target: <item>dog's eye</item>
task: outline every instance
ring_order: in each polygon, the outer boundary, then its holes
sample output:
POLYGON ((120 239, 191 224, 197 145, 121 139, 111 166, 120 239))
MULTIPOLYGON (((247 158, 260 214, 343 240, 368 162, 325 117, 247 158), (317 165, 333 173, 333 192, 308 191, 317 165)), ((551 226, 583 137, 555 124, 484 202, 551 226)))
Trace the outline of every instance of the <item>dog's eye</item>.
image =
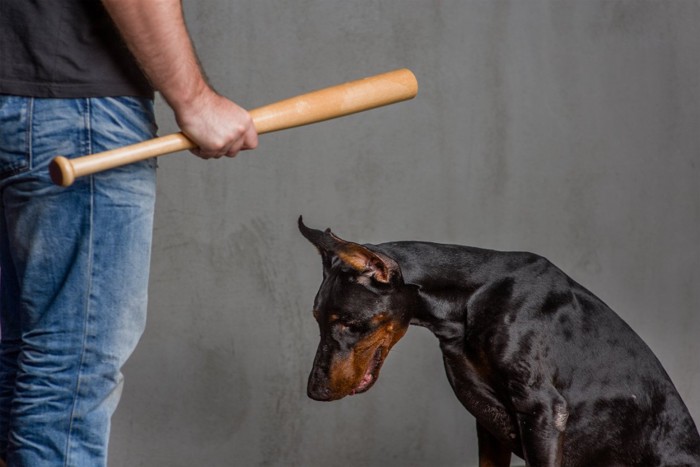
POLYGON ((352 321, 344 323, 349 331, 360 334, 365 333, 369 331, 371 327, 370 323, 363 321, 352 321))
POLYGON ((335 321, 337 322, 331 323, 330 333, 334 340, 340 342, 345 340, 347 335, 348 327, 342 323, 335 321))
POLYGON ((346 322, 336 321, 332 323, 331 322, 334 332, 341 333, 349 333, 347 332, 354 333, 361 332, 361 324, 352 322, 346 322))

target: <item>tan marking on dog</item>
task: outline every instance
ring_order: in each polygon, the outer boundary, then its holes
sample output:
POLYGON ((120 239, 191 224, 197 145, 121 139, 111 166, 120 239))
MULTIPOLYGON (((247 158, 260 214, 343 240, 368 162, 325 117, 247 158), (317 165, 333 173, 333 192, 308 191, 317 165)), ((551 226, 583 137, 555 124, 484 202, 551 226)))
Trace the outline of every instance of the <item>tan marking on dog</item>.
MULTIPOLYGON (((378 349, 381 348, 380 367, 389 351, 398 340, 406 333, 408 326, 398 326, 396 322, 390 320, 367 337, 359 341, 344 359, 335 358, 329 370, 329 387, 335 395, 347 395, 360 385, 362 379, 369 368, 378 349)), ((374 317, 375 322, 386 320, 386 315, 381 314, 374 317)))

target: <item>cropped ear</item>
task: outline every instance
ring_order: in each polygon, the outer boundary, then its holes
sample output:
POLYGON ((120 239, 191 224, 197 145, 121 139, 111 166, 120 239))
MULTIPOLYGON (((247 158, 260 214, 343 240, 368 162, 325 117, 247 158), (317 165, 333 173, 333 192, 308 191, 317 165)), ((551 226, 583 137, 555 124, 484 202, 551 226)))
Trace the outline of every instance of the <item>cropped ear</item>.
POLYGON ((362 276, 368 278, 372 278, 381 283, 389 284, 393 278, 400 276, 400 268, 394 260, 383 254, 371 250, 365 246, 343 240, 335 235, 328 228, 324 231, 309 228, 304 225, 300 215, 298 222, 299 229, 304 237, 316 246, 323 258, 324 266, 328 266, 334 256, 362 276))
POLYGON ((393 277, 397 277, 400 272, 398 264, 392 259, 380 253, 375 252, 364 246, 350 242, 346 242, 343 246, 336 251, 338 258, 344 263, 349 266, 363 276, 368 278, 372 278, 381 283, 388 284, 393 277))
POLYGON ((302 216, 299 216, 298 221, 298 227, 303 236, 313 244, 321 255, 324 268, 324 270, 330 268, 331 261, 334 249, 334 245, 332 241, 329 241, 330 228, 325 231, 310 228, 305 225, 302 220, 302 216))

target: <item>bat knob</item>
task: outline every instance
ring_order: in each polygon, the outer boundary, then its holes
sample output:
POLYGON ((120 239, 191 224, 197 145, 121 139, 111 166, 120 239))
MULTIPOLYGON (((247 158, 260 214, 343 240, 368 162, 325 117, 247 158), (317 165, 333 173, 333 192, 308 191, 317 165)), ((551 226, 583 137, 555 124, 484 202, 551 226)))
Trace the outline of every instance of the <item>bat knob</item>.
POLYGON ((75 175, 73 167, 70 161, 66 158, 62 156, 56 156, 49 165, 49 170, 50 176, 54 184, 66 187, 70 186, 75 181, 75 175))

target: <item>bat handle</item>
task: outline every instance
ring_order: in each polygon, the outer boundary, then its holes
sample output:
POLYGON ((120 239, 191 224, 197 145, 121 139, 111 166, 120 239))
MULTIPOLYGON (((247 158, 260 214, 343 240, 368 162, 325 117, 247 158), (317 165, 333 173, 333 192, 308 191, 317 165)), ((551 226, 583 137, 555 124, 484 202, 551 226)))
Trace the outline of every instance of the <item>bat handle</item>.
MULTIPOLYGON (((262 134, 322 121, 351 114, 410 99, 416 96, 418 87, 416 78, 409 69, 400 69, 386 73, 322 89, 274 103, 249 111, 258 134, 262 134)), ((76 178, 146 159, 184 150, 192 149, 197 146, 182 133, 176 133, 135 144, 91 155, 70 159, 60 156, 54 158, 49 167, 51 177, 55 184, 66 187, 71 185, 76 178)))
POLYGON ((49 170, 52 181, 57 185, 65 187, 70 186, 76 178, 162 155, 195 148, 197 146, 186 136, 180 132, 149 140, 139 143, 91 155, 70 159, 63 156, 56 156, 49 165, 49 170))

